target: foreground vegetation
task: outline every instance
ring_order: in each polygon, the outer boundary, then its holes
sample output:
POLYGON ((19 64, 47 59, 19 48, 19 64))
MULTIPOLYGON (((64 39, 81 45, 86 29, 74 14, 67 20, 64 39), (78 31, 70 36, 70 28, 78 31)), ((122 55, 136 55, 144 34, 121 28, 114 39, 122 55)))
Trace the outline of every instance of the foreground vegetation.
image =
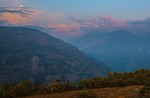
POLYGON ((69 91, 61 93, 43 94, 45 95, 36 95, 24 97, 22 98, 140 98, 138 97, 139 95, 139 90, 144 86, 128 86, 126 87, 120 87, 104 88, 95 89, 85 90, 73 91, 69 91))
POLYGON ((22 81, 18 83, 15 84, 8 82, 1 83, 0 88, 0 98, 11 98, 28 96, 35 95, 49 94, 68 91, 78 91, 75 96, 72 97, 75 98, 97 98, 97 96, 93 93, 89 91, 85 91, 85 90, 94 89, 116 87, 121 87, 137 85, 145 85, 145 87, 144 88, 140 90, 139 95, 140 98, 150 98, 150 70, 148 70, 143 69, 130 73, 120 73, 116 72, 112 73, 108 73, 108 76, 106 77, 98 77, 91 79, 83 80, 79 82, 75 83, 73 83, 66 81, 55 81, 52 83, 42 83, 44 84, 38 83, 33 83, 32 81, 28 80, 22 81), (89 95, 91 96, 88 96, 89 95))
POLYGON ((145 84, 144 88, 141 89, 139 93, 140 94, 139 97, 142 98, 150 98, 150 84, 146 85, 145 84))

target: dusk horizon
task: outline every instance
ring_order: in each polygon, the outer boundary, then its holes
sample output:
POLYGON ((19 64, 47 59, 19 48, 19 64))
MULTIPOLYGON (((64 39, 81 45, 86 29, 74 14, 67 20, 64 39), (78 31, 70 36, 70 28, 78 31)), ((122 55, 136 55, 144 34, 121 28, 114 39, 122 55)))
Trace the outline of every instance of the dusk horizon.
POLYGON ((53 35, 62 36, 74 37, 82 35, 83 32, 90 29, 90 30, 94 29, 104 31, 113 31, 119 29, 130 30, 128 31, 135 32, 140 31, 145 32, 149 32, 148 26, 150 23, 150 15, 149 11, 150 9, 149 5, 150 1, 148 0, 124 0, 126 1, 118 0, 113 1, 95 0, 94 1, 88 0, 81 0, 83 1, 75 0, 77 1, 71 0, 60 0, 62 1, 54 0, 4 0, 0 0, 0 25, 4 25, 6 26, 10 25, 15 26, 27 26, 25 25, 37 26, 50 29, 55 34, 53 35), (135 30, 140 28, 138 27, 142 26, 146 29, 139 30, 135 30))
POLYGON ((0 98, 150 98, 150 0, 0 0, 0 98))

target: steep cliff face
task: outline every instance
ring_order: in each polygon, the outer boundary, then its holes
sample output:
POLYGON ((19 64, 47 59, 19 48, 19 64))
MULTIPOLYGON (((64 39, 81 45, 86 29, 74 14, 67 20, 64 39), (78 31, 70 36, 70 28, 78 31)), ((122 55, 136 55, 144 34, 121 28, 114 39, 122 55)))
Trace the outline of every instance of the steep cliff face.
POLYGON ((102 76, 106 74, 106 68, 99 62, 91 58, 70 44, 66 43, 65 42, 61 40, 51 36, 46 33, 33 29, 26 28, 22 27, 0 27, 0 81, 7 80, 17 81, 25 79, 31 79, 35 81, 51 81, 57 79, 66 79, 72 81, 73 81, 85 78, 97 76, 102 76))

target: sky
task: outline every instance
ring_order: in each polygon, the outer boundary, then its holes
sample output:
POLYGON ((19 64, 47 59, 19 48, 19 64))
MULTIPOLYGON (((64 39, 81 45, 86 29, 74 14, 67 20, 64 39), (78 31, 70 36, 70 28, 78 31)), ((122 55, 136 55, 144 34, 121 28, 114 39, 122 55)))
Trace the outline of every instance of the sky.
MULTIPOLYGON (((150 1, 148 0, 43 0, 43 1, 39 3, 42 4, 38 6, 42 9, 43 9, 51 11, 58 11, 66 13, 75 15, 81 17, 93 17, 99 15, 110 15, 117 18, 122 18, 126 19, 133 18, 139 19, 137 18, 144 18, 150 15, 149 11, 150 7, 150 5, 149 7, 150 1), (43 2, 45 1, 46 3, 43 2), (143 15, 140 14, 142 13, 143 15)), ((36 1, 38 0, 34 0, 36 1)))
MULTIPOLYGON (((121 28, 132 30, 139 27, 139 25, 147 25, 143 27, 147 30, 150 23, 150 12, 149 14, 150 8, 150 0, 0 0, 0 25, 15 25, 19 26, 28 25, 40 26, 41 27, 48 28, 60 34, 72 35, 73 36, 79 35, 82 31, 82 28, 88 28, 86 29, 95 28, 105 30, 113 30, 121 28)), ((134 30, 137 31, 141 31, 139 30, 134 30)))
POLYGON ((66 14, 75 15, 79 17, 84 17, 84 18, 88 17, 93 17, 99 15, 110 15, 113 17, 124 19, 142 19, 148 17, 146 16, 150 16, 149 9, 150 11, 150 5, 149 7, 150 1, 148 0, 0 0, 1 4, 2 2, 1 6, 5 7, 9 7, 12 6, 16 7, 20 5, 24 5, 25 6, 30 7, 47 11, 52 12, 61 12, 66 14))

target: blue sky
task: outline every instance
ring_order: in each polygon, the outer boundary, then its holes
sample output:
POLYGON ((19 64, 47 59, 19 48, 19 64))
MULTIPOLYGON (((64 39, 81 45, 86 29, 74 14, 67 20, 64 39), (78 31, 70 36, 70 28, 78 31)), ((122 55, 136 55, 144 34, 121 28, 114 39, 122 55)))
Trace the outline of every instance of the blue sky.
POLYGON ((110 16, 122 19, 142 19, 150 16, 150 12, 149 14, 150 8, 150 0, 26 0, 26 1, 25 5, 28 6, 33 7, 44 10, 52 12, 56 11, 57 12, 62 12, 66 14, 69 14, 74 15, 80 17, 92 17, 100 15, 110 15, 110 16))
POLYGON ((141 19, 148 18, 150 15, 149 10, 150 12, 150 0, 0 0, 0 7, 6 6, 4 7, 6 7, 23 5, 27 7, 31 7, 33 8, 42 10, 50 12, 61 12, 68 15, 73 15, 77 17, 81 17, 85 18, 94 17, 101 15, 103 16, 106 15, 113 16, 111 17, 122 19, 141 19))

